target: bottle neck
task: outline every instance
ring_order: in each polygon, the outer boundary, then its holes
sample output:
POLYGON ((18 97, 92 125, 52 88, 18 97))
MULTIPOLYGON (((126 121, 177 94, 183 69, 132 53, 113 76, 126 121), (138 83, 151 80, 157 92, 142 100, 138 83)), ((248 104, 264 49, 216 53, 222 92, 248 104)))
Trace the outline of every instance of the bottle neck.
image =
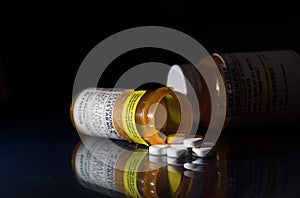
MULTIPOLYGON (((137 102, 134 119, 136 128, 139 134, 138 135, 152 145, 155 144, 165 144, 166 136, 171 134, 178 133, 189 135, 192 127, 193 119, 193 110, 191 105, 186 96, 178 92, 174 92, 172 88, 166 87, 162 87, 156 90, 147 90, 137 102)), ((131 108, 126 101, 136 92, 142 92, 140 91, 127 90, 121 94, 116 103, 114 109, 114 123, 117 130, 123 138, 131 142, 136 140, 133 140, 125 129, 124 122, 124 108, 131 108)))

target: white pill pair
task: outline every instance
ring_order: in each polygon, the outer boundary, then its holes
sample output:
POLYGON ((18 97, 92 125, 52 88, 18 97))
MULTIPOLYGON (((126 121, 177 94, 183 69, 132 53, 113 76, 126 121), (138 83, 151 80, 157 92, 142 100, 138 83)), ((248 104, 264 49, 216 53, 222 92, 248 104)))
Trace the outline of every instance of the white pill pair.
POLYGON ((192 163, 186 163, 183 165, 185 169, 197 172, 203 172, 204 170, 205 165, 192 163))
POLYGON ((198 156, 198 153, 203 154, 206 150, 201 149, 197 149, 195 148, 200 148, 202 143, 202 138, 187 138, 183 140, 183 144, 171 144, 170 146, 168 145, 153 145, 149 147, 149 153, 153 155, 167 155, 170 157, 179 157, 188 153, 186 148, 191 148, 195 149, 195 152, 198 156))
MULTIPOLYGON (((169 157, 165 155, 149 155, 149 161, 155 163, 161 163, 165 164, 166 163, 170 165, 180 166, 187 162, 187 158, 179 158, 169 157)), ((154 164, 154 167, 155 168, 151 167, 154 169, 156 169, 157 168, 154 164)), ((153 164, 151 164, 152 166, 153 166, 153 164)))
POLYGON ((153 145, 149 147, 149 154, 154 155, 166 155, 170 157, 178 158, 187 155, 187 149, 182 145, 178 146, 180 145, 172 146, 174 145, 162 145, 158 144, 160 145, 153 145))
POLYGON ((188 162, 183 165, 185 169, 197 172, 203 172, 205 168, 205 166, 210 162, 203 158, 196 158, 196 159, 190 162, 188 162))
POLYGON ((212 148, 210 147, 201 147, 203 138, 187 138, 183 140, 183 142, 184 146, 188 148, 192 148, 193 154, 194 156, 201 157, 206 157, 211 155, 213 153, 211 152, 212 148))

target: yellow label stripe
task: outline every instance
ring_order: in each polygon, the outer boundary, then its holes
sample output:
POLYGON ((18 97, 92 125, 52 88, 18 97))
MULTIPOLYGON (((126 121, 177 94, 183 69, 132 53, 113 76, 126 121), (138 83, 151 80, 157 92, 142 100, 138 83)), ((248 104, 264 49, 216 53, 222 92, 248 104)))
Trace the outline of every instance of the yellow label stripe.
POLYGON ((122 112, 122 121, 124 129, 129 138, 135 142, 141 144, 148 146, 150 146, 144 140, 141 136, 137 129, 135 119, 135 115, 137 106, 140 100, 145 93, 147 91, 135 91, 126 99, 122 112))

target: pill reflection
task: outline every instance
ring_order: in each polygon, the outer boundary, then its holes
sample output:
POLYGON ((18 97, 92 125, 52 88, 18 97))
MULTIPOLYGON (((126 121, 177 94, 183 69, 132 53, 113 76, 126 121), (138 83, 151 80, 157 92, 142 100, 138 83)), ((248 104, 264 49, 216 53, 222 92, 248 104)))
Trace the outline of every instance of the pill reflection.
MULTIPOLYGON (((182 159, 171 159, 172 163, 168 163, 167 156, 153 156, 148 154, 148 149, 138 147, 134 144, 130 144, 126 142, 99 138, 87 138, 84 143, 80 142, 74 150, 72 161, 73 165, 73 170, 80 185, 90 190, 112 197, 189 197, 193 197, 197 195, 197 197, 203 193, 204 187, 213 186, 208 188, 213 189, 215 180, 210 179, 216 177, 216 164, 215 160, 209 160, 208 163, 199 163, 194 165, 194 169, 199 171, 189 170, 184 167, 184 163, 187 163, 186 158, 182 159), (203 185, 205 184, 212 183, 209 185, 203 185)), ((192 163, 191 158, 188 163, 192 163)))
MULTIPOLYGON (((282 197, 297 197, 293 195, 299 194, 299 188, 295 187, 299 184, 300 171, 297 171, 300 164, 295 158, 297 151, 294 151, 285 145, 278 145, 278 139, 275 135, 273 139, 268 136, 268 142, 262 140, 263 136, 259 139, 243 138, 233 138, 229 139, 223 138, 216 144, 215 153, 208 158, 201 158, 194 156, 186 158, 177 158, 173 159, 165 155, 149 155, 148 149, 139 147, 135 144, 130 144, 126 142, 114 141, 106 139, 96 139, 92 138, 85 141, 85 146, 80 142, 74 150, 73 159, 73 168, 76 176, 80 184, 87 189, 98 192, 104 195, 112 197, 230 197, 246 197, 243 195, 253 195, 253 197, 260 197, 280 195, 282 197)), ((287 142, 282 138, 281 142, 287 142)))

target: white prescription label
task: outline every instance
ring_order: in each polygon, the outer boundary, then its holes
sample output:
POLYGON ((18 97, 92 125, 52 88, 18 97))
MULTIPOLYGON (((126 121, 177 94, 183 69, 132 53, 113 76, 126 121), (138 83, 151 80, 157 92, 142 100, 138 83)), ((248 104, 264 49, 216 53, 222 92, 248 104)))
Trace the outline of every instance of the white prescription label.
POLYGON ((300 60, 298 55, 292 51, 287 50, 283 51, 254 52, 244 53, 220 54, 225 63, 222 68, 224 76, 225 84, 227 91, 227 103, 228 109, 227 113, 231 120, 230 126, 247 126, 259 124, 270 124, 276 122, 292 122, 299 118, 299 112, 300 104, 297 97, 299 97, 300 93, 299 85, 300 81, 298 76, 300 72, 300 60))
POLYGON ((119 89, 99 88, 90 88, 82 91, 77 97, 73 105, 73 115, 75 124, 78 130, 86 135, 102 137, 106 137, 114 139, 123 139, 117 132, 114 125, 113 120, 113 113, 114 105, 117 99, 124 90, 119 89))

